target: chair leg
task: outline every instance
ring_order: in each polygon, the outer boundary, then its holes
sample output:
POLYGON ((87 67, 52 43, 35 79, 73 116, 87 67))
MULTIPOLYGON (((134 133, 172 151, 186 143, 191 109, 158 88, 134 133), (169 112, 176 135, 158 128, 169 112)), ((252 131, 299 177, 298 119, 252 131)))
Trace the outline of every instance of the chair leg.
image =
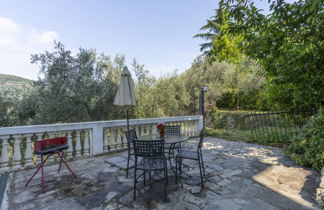
POLYGON ((164 201, 167 202, 167 177, 168 179, 167 174, 167 169, 165 164, 164 171, 164 201))
POLYGON ((178 172, 177 174, 178 168, 178 159, 176 156, 175 163, 176 161, 175 165, 176 163, 175 172, 175 184, 177 184, 178 178, 178 172))
POLYGON ((134 173, 134 198, 132 199, 136 200, 136 180, 137 182, 136 173, 136 166, 135 164, 134 173))
POLYGON ((181 177, 182 171, 182 167, 181 169, 182 163, 182 157, 180 157, 179 168, 179 174, 180 172, 179 180, 181 184, 181 188, 183 188, 182 175, 181 177))
POLYGON ((200 153, 202 165, 203 173, 204 176, 206 176, 204 164, 202 153, 200 153))
POLYGON ((168 159, 171 169, 172 169, 171 154, 172 152, 173 157, 175 157, 174 154, 174 144, 171 144, 169 148, 168 155, 168 159))
MULTIPOLYGON (((168 169, 166 167, 166 181, 167 185, 169 185, 168 180, 168 169)), ((166 163, 165 162, 165 164, 166 164, 166 163)))
POLYGON ((204 188, 203 178, 201 162, 200 158, 198 158, 199 169, 200 173, 201 181, 202 188, 204 188))
POLYGON ((144 172, 142 173, 144 173, 143 177, 144 187, 146 184, 146 177, 145 172, 147 171, 143 170, 144 172))
POLYGON ((126 172, 126 178, 128 178, 129 162, 130 158, 130 154, 128 153, 127 165, 126 172))

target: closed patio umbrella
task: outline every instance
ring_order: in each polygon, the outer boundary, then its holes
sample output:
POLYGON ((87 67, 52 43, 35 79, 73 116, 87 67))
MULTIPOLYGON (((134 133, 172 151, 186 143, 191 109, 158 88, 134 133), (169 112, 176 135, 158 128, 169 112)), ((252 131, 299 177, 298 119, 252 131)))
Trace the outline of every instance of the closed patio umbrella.
POLYGON ((127 128, 129 131, 129 120, 128 116, 129 108, 136 105, 134 87, 134 83, 132 79, 131 75, 127 67, 124 67, 122 72, 121 74, 121 78, 119 87, 117 93, 115 97, 114 104, 118 106, 122 106, 126 108, 127 112, 127 128))

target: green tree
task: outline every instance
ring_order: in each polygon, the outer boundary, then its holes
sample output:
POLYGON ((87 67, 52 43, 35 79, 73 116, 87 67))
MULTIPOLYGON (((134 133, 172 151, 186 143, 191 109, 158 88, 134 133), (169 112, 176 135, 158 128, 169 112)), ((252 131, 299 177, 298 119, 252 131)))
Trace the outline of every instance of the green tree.
POLYGON ((34 85, 36 91, 35 100, 37 97, 36 112, 34 123, 80 122, 81 121, 113 119, 120 115, 119 109, 112 104, 117 90, 117 85, 119 82, 121 67, 124 66, 124 57, 117 55, 113 61, 108 57, 104 55, 98 55, 95 50, 88 50, 80 48, 79 52, 74 57, 70 51, 65 49, 61 43, 55 43, 55 51, 51 53, 47 52, 46 53, 32 56, 32 63, 40 64, 41 70, 41 77, 36 81, 34 85))
POLYGON ((24 89, 20 88, 11 87, 9 88, 0 88, 0 127, 14 126, 28 124, 34 116, 35 114, 33 106, 33 102, 27 101, 32 91, 29 87, 25 87, 24 89))
POLYGON ((155 78, 149 75, 148 70, 144 69, 144 65, 139 64, 134 58, 132 65, 132 69, 135 74, 135 93, 137 106, 135 108, 135 117, 140 118, 157 117, 157 105, 155 101, 155 97, 153 87, 154 83, 155 85, 156 80, 155 78))
POLYGON ((219 4, 219 8, 215 10, 216 15, 210 18, 212 19, 207 20, 207 24, 200 29, 206 32, 195 35, 194 37, 198 38, 202 38, 209 42, 201 44, 201 51, 204 51, 204 55, 205 53, 212 62, 216 60, 221 61, 226 61, 232 63, 238 63, 242 60, 242 55, 241 51, 238 46, 242 39, 240 35, 235 35, 228 33, 228 29, 230 20, 230 16, 227 8, 223 4, 223 0, 219 4))
POLYGON ((205 95, 205 102, 207 110, 208 111, 214 107, 235 109, 239 103, 242 108, 257 108, 256 100, 259 100, 259 96, 264 80, 263 76, 257 74, 257 66, 252 62, 241 62, 241 64, 231 64, 224 62, 210 62, 202 57, 198 57, 193 63, 191 68, 179 76, 185 83, 186 90, 189 94, 188 107, 185 108, 193 114, 197 114, 200 89, 201 85, 207 85, 209 88, 205 95), (237 97, 239 90, 241 97, 237 97), (243 100, 241 103, 237 100, 243 100), (237 68, 241 68, 240 72, 237 68))
POLYGON ((267 76, 268 83, 266 87, 268 91, 267 95, 272 104, 287 109, 309 109, 315 106, 319 107, 324 105, 324 87, 323 83, 324 79, 323 67, 324 43, 324 26, 323 22, 324 16, 322 0, 314 0, 306 1, 300 0, 291 4, 283 1, 270 1, 270 14, 264 15, 256 8, 251 0, 227 0, 224 4, 229 12, 230 16, 233 20, 229 25, 228 32, 233 35, 242 37, 242 41, 239 46, 245 55, 256 60, 262 68, 263 73, 267 76))

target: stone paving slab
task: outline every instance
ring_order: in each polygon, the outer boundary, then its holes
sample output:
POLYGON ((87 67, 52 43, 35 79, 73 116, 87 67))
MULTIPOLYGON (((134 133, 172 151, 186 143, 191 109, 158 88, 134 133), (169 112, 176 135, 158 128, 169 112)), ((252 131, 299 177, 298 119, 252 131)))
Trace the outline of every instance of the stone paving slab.
MULTIPOLYGON (((129 179, 125 178, 126 173, 125 166, 127 159, 126 152, 72 161, 68 164, 76 172, 77 178, 73 177, 64 166, 59 175, 57 172, 58 164, 45 167, 45 177, 46 193, 41 193, 39 173, 27 187, 23 186, 36 169, 24 170, 10 174, 10 179, 6 193, 8 200, 8 209, 65 209, 74 210, 91 209, 95 210, 108 209, 202 209, 206 210, 217 209, 244 209, 248 210, 259 209, 318 209, 314 196, 320 180, 320 174, 307 168, 300 167, 284 156, 281 149, 267 146, 263 146, 238 142, 225 141, 220 139, 206 138, 203 151, 206 172, 205 187, 187 185, 186 179, 198 178, 199 172, 197 164, 191 161, 184 161, 189 167, 189 171, 184 173, 182 180, 183 188, 175 184, 173 173, 169 170, 168 202, 163 203, 163 180, 157 175, 152 177, 158 177, 147 181, 148 185, 144 186, 142 181, 137 184, 137 200, 133 201, 133 169, 130 170, 129 179)), ((186 143, 193 149, 198 139, 186 143)))
POLYGON ((0 174, 0 207, 1 209, 2 202, 4 195, 5 190, 7 185, 8 175, 9 174, 0 174))
MULTIPOLYGON (((119 155, 114 157, 110 157, 106 159, 105 158, 105 162, 114 166, 118 167, 118 168, 126 170, 127 168, 127 155, 119 155)), ((130 159, 129 164, 129 168, 133 168, 134 166, 134 160, 133 155, 130 159)))

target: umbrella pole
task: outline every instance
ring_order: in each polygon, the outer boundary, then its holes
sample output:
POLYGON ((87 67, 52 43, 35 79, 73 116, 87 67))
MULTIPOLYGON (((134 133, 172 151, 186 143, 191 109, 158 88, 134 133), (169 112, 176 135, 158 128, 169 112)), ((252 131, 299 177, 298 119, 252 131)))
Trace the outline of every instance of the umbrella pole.
POLYGON ((127 128, 129 131, 129 121, 128 112, 129 110, 127 108, 127 128))

